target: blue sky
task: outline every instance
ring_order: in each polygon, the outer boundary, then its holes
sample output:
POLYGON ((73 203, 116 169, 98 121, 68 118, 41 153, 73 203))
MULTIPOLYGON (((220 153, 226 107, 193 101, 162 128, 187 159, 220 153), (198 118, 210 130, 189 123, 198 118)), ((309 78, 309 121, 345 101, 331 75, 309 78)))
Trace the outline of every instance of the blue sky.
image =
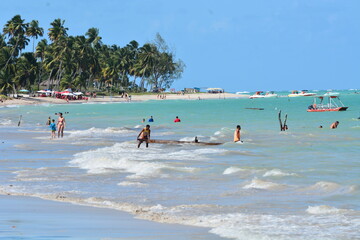
POLYGON ((39 20, 40 26, 47 30, 54 19, 60 18, 65 20, 65 26, 69 28, 69 35, 82 35, 91 27, 99 28, 104 43, 123 46, 132 40, 138 41, 141 45, 154 39, 157 32, 161 34, 171 48, 176 52, 176 56, 185 62, 186 68, 182 79, 176 81, 173 86, 177 89, 188 87, 221 87, 230 92, 240 91, 306 89, 339 89, 360 88, 360 1, 356 0, 220 0, 180 0, 176 1, 166 0, 80 0, 44 1, 15 0, 1 2, 0 21, 1 27, 16 14, 20 14, 26 21, 39 20))

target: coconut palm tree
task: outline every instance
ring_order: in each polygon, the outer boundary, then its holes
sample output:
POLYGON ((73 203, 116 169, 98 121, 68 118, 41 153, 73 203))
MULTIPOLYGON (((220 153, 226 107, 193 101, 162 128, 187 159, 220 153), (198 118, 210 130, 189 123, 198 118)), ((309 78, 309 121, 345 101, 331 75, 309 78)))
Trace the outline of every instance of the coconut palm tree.
POLYGON ((26 32, 26 35, 33 38, 33 53, 34 51, 34 43, 35 43, 34 39, 37 39, 39 36, 42 37, 44 32, 43 28, 39 27, 39 22, 36 20, 32 20, 29 25, 26 32))
POLYGON ((9 39, 9 43, 12 47, 12 52, 4 67, 6 69, 7 65, 11 59, 12 58, 18 55, 21 50, 27 45, 28 40, 25 36, 28 27, 28 23, 23 22, 26 21, 20 17, 22 16, 16 14, 13 18, 6 23, 3 29, 3 33, 5 36, 7 35, 9 39), (20 49, 19 47, 20 44, 20 49))

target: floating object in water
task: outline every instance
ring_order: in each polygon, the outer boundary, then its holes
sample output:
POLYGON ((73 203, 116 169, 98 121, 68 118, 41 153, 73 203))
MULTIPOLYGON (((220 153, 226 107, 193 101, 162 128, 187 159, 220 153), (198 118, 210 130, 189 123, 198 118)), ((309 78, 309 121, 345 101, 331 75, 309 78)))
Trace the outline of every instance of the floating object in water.
POLYGON ((246 108, 244 109, 257 110, 264 110, 264 108, 246 108))

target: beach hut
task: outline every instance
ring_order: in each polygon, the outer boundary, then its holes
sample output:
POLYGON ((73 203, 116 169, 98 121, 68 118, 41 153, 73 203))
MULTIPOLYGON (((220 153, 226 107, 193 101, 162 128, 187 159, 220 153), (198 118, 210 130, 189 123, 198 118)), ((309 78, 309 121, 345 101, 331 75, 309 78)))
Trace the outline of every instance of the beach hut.
POLYGON ((224 89, 220 88, 208 88, 206 89, 208 93, 224 93, 224 89))

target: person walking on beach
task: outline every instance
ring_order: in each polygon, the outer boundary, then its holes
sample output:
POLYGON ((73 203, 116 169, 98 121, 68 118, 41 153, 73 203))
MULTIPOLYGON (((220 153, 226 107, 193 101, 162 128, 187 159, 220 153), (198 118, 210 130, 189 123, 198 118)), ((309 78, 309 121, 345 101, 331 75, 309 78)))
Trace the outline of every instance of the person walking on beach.
POLYGON ((65 118, 64 118, 62 113, 59 113, 58 124, 57 122, 58 134, 58 138, 60 138, 60 136, 63 137, 63 132, 66 124, 65 123, 65 118))
POLYGON ((234 142, 239 142, 240 141, 241 133, 240 134, 241 126, 239 125, 237 125, 236 130, 234 132, 234 142))
POLYGON ((56 137, 56 126, 55 121, 53 118, 52 121, 49 125, 49 126, 51 130, 51 139, 55 139, 56 137))
POLYGON ((339 121, 337 121, 335 122, 330 125, 331 130, 332 129, 336 129, 338 127, 339 123, 339 121))
POLYGON ((139 134, 137 138, 138 142, 139 142, 138 144, 138 148, 139 148, 141 144, 145 141, 146 143, 146 147, 148 147, 148 142, 149 144, 151 130, 150 129, 150 125, 146 125, 146 127, 142 129, 142 130, 139 134))

